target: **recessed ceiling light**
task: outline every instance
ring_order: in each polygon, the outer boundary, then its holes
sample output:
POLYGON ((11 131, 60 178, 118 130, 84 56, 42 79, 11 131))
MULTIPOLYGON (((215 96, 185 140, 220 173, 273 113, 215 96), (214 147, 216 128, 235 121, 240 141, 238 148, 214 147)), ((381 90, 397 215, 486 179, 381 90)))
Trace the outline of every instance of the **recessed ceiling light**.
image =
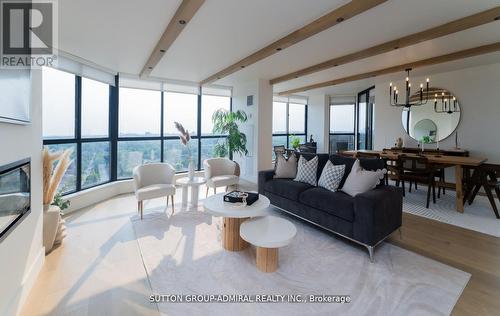
POLYGON ((343 17, 339 17, 339 19, 338 17, 336 21, 339 23, 345 20, 344 19, 343 17))
POLYGON ((495 20, 500 20, 500 16, 498 16, 493 19, 495 20))
POLYGON ((394 49, 398 49, 400 47, 396 46, 395 45, 394 49))
POLYGON ((275 49, 278 51, 281 51, 283 49, 279 47, 275 49))
POLYGON ((242 64, 241 68, 245 68, 244 64, 243 66, 242 64))
POLYGON ((148 69, 153 69, 153 67, 149 66, 148 69))
POLYGON ((338 64, 334 64, 334 67, 338 66, 338 64))
POLYGON ((179 24, 184 25, 186 24, 186 21, 184 20, 179 20, 179 24))
POLYGON ((295 78, 298 78, 300 76, 295 76, 295 78))
POLYGON ((162 53, 165 53, 167 51, 163 49, 160 49, 161 54, 162 53))

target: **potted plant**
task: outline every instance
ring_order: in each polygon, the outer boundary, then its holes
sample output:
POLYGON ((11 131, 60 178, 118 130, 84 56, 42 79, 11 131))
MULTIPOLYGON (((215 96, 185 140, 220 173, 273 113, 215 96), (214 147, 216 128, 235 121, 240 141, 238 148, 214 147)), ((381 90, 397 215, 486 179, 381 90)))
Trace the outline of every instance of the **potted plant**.
POLYGON ((188 174, 189 180, 193 180, 194 176, 194 163, 192 157, 192 153, 190 145, 190 141, 191 139, 189 131, 186 130, 183 126, 183 125, 177 122, 173 122, 176 128, 179 132, 180 133, 179 137, 181 144, 183 144, 187 150, 188 154, 188 174))
POLYGON ((290 143, 293 149, 296 150, 300 147, 300 138, 294 135, 292 135, 290 143))
POLYGON ((213 127, 213 133, 216 134, 228 134, 227 135, 222 143, 217 143, 214 147, 214 154, 218 157, 224 157, 229 155, 230 160, 233 158, 234 153, 238 153, 242 155, 247 155, 248 151, 246 147, 247 141, 246 135, 240 131, 238 123, 243 123, 247 121, 247 116, 245 112, 239 110, 235 112, 231 112, 223 109, 219 109, 212 115, 213 127))
POLYGON ((61 216, 61 212, 70 205, 69 201, 63 199, 61 193, 56 191, 72 161, 70 157, 73 151, 70 149, 60 152, 52 153, 46 148, 42 152, 43 158, 43 208, 44 212, 43 225, 43 242, 46 253, 50 252, 54 245, 60 244, 66 235, 65 230, 64 221, 61 216))

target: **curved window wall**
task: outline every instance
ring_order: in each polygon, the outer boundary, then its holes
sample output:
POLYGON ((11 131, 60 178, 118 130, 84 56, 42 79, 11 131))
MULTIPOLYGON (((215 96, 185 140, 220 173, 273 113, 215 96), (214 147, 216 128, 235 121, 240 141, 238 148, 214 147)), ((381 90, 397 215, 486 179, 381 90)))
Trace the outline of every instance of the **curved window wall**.
POLYGON ((75 192, 113 181, 131 178, 133 168, 141 164, 156 162, 168 162, 179 172, 187 172, 190 153, 197 170, 201 170, 203 160, 214 156, 213 148, 216 143, 224 140, 224 135, 216 135, 212 133, 212 114, 218 109, 231 110, 231 98, 227 96, 216 96, 119 87, 86 78, 51 68, 43 68, 43 135, 45 147, 52 151, 59 151, 71 148, 73 152, 71 156, 72 162, 58 190, 64 194, 75 192), (173 122, 180 122, 192 137, 188 149, 181 144, 173 122))

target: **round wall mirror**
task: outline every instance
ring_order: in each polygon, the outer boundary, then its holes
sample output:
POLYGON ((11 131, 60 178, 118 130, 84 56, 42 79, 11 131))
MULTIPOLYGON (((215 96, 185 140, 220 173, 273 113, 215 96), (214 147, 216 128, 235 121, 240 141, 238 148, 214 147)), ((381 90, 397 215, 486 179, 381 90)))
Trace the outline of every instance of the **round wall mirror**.
MULTIPOLYGON (((419 106, 413 106, 409 109, 403 109, 402 114, 402 123, 403 127, 410 137, 419 142, 430 143, 443 140, 450 136, 456 129, 460 121, 461 113, 461 108, 457 98, 450 92, 442 88, 431 87, 429 90, 429 99, 426 104, 419 106)), ((415 102, 419 100, 420 94, 417 92, 411 96, 410 101, 415 102)))

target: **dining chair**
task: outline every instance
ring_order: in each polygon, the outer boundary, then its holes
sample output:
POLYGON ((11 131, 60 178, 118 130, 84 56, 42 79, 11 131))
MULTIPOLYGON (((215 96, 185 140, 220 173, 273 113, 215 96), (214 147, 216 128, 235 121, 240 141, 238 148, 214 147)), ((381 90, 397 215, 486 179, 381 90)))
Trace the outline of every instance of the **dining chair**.
POLYGON ((432 191, 433 203, 436 203, 435 184, 435 166, 429 162, 428 158, 421 156, 408 156, 403 154, 398 157, 397 168, 398 166, 398 176, 401 182, 403 190, 403 196, 405 196, 405 181, 412 182, 426 183, 428 187, 427 192, 426 208, 429 208, 431 192, 432 191))
POLYGON ((466 198, 469 204, 472 204, 481 187, 483 187, 497 219, 500 219, 499 212, 493 195, 492 190, 494 190, 496 194, 498 199, 500 200, 500 165, 496 164, 482 164, 474 169, 473 174, 467 187, 469 188, 466 194, 466 198))
POLYGON ((143 220, 143 210, 144 208, 143 201, 167 196, 167 207, 168 209, 169 198, 171 198, 172 206, 172 215, 174 212, 174 196, 176 191, 174 182, 175 170, 169 163, 151 163, 149 164, 139 165, 133 169, 133 180, 135 195, 138 202, 138 211, 140 215, 143 220))

